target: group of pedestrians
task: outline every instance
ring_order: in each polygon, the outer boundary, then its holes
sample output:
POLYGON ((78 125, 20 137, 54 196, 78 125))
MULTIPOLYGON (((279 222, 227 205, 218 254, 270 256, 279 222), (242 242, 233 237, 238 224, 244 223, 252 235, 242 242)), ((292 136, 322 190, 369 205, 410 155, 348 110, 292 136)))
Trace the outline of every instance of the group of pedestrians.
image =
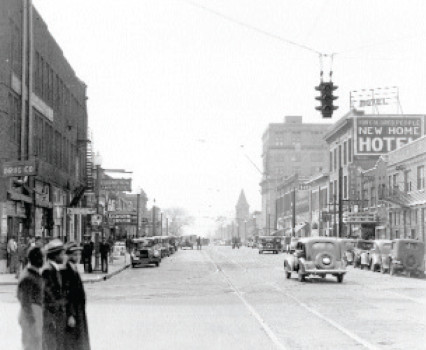
POLYGON ((70 349, 81 350, 90 350, 88 327, 85 308, 86 299, 83 284, 76 265, 80 262, 82 247, 73 242, 64 245, 60 239, 54 239, 43 249, 37 245, 31 246, 27 253, 28 263, 22 272, 18 284, 17 296, 21 306, 19 320, 22 330, 22 344, 24 350, 66 350, 70 349))
POLYGON ((36 246, 42 247, 43 245, 41 237, 32 237, 26 242, 23 237, 17 242, 16 236, 12 236, 7 243, 7 251, 9 272, 15 275, 16 278, 19 278, 20 273, 27 263, 28 261, 27 255, 30 248, 36 246))

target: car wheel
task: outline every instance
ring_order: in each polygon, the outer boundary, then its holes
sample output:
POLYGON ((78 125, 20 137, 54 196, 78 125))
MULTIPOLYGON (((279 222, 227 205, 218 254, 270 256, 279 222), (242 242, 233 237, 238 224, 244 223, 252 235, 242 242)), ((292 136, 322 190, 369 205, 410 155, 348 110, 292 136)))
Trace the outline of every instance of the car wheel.
POLYGON ((155 263, 156 267, 159 267, 160 263, 161 262, 157 262, 155 263))
POLYGON ((301 282, 305 282, 305 274, 304 276, 303 271, 300 267, 298 273, 298 281, 301 282))
POLYGON ((131 264, 132 268, 135 268, 135 264, 131 264))
POLYGON ((335 277, 337 277, 337 281, 338 283, 342 283, 344 278, 344 275, 342 274, 340 274, 335 277))
POLYGON ((261 250, 259 250, 259 254, 263 254, 263 251, 261 250))

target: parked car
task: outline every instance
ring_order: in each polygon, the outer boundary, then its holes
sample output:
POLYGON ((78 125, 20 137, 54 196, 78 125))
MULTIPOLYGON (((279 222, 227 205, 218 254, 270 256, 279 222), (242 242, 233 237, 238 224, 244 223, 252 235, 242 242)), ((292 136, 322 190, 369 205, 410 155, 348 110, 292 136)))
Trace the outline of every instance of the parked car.
POLYGON ((347 265, 352 265, 354 262, 354 251, 356 244, 357 239, 346 238, 342 238, 341 240, 340 238, 342 249, 342 258, 346 264, 347 265))
POLYGON ((368 240, 358 239, 355 246, 354 253, 354 266, 355 268, 360 267, 361 269, 368 268, 370 264, 369 255, 370 250, 373 248, 374 244, 373 240, 368 240))
POLYGON ((133 239, 132 244, 133 242, 133 247, 131 253, 131 264, 132 268, 138 265, 145 265, 154 264, 158 267, 161 262, 161 253, 159 249, 160 247, 156 240, 150 237, 148 238, 141 238, 133 239))
POLYGON ((392 243, 392 248, 389 257, 389 270, 391 275, 401 272, 405 272, 410 278, 412 274, 413 275, 423 278, 425 270, 424 265, 424 257, 425 253, 424 248, 424 243, 420 241, 411 239, 395 239, 392 243))
POLYGON ((370 269, 375 272, 376 271, 380 271, 384 273, 389 270, 389 256, 392 246, 392 240, 375 240, 373 248, 370 251, 369 257, 370 263, 370 269))
POLYGON ((294 252, 298 242, 301 239, 298 237, 291 237, 290 240, 290 242, 287 247, 287 253, 292 253, 294 252))
POLYGON ((290 278, 293 272, 298 273, 298 281, 304 281, 306 276, 312 275, 316 275, 324 278, 328 275, 332 275, 336 277, 338 282, 341 283, 346 272, 345 265, 342 259, 342 253, 341 242, 335 238, 315 237, 304 238, 297 242, 294 253, 285 257, 284 262, 284 267, 286 278, 290 278))
POLYGON ((260 236, 258 242, 259 254, 261 254, 266 251, 271 251, 275 254, 278 254, 281 250, 281 239, 280 237, 270 236, 260 236))
POLYGON ((186 248, 188 248, 193 249, 193 245, 194 245, 192 241, 188 238, 183 238, 181 242, 181 249, 186 248))
POLYGON ((156 242, 159 246, 159 249, 161 253, 161 256, 162 258, 171 256, 170 255, 169 248, 169 244, 167 239, 166 236, 153 236, 152 239, 156 241, 156 242))

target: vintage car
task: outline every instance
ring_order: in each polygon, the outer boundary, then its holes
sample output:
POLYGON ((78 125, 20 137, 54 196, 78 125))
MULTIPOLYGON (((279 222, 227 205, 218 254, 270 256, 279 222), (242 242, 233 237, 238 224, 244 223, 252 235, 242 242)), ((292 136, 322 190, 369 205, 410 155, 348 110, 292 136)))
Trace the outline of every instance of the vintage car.
POLYGON ((342 249, 342 258, 347 265, 352 265, 354 262, 354 251, 356 243, 356 239, 346 238, 342 238, 341 240, 340 238, 342 249))
POLYGON ((158 267, 161 262, 161 258, 160 245, 156 241, 150 237, 148 238, 137 238, 132 240, 133 246, 130 256, 131 258, 131 265, 133 268, 138 265, 145 265, 154 264, 158 267))
POLYGON ((167 252, 167 256, 169 256, 175 252, 175 248, 174 245, 171 244, 171 236, 161 236, 160 239, 163 246, 164 247, 165 247, 167 252))
POLYGON ((299 240, 294 253, 286 256, 284 260, 284 267, 286 278, 290 278, 293 272, 298 273, 298 281, 304 281, 306 276, 312 275, 316 275, 324 278, 328 275, 332 275, 336 277, 338 282, 341 283, 346 272, 345 265, 342 259, 342 252, 341 243, 338 239, 321 237, 304 238, 299 240))
POLYGON ((287 246, 287 253, 291 253, 295 251, 296 246, 300 238, 298 237, 291 237, 290 240, 289 244, 287 246))
POLYGON ((401 272, 405 272, 410 277, 413 275, 423 278, 425 270, 424 265, 424 258, 425 252, 424 247, 424 243, 420 241, 412 239, 395 239, 392 243, 392 248, 389 257, 389 270, 391 275, 401 272))
POLYGON ((189 237, 182 237, 182 240, 180 245, 181 247, 181 249, 188 248, 193 249, 194 244, 190 239, 189 237))
POLYGON ((164 236, 153 236, 152 239, 155 240, 159 247, 160 253, 161 251, 161 256, 162 258, 170 256, 169 248, 169 244, 167 238, 164 236))
POLYGON ((354 266, 355 268, 359 267, 362 269, 366 268, 367 269, 369 268, 370 264, 369 253, 372 248, 373 248, 374 244, 373 240, 368 240, 358 239, 355 246, 354 251, 354 266))
POLYGON ((275 254, 278 254, 281 250, 281 239, 280 237, 270 236, 260 236, 258 240, 258 244, 259 254, 261 254, 266 251, 271 251, 275 254))
POLYGON ((389 270, 389 256, 392 246, 392 240, 375 240, 373 248, 370 251, 369 257, 370 263, 370 269, 375 272, 376 271, 380 271, 384 273, 389 270))

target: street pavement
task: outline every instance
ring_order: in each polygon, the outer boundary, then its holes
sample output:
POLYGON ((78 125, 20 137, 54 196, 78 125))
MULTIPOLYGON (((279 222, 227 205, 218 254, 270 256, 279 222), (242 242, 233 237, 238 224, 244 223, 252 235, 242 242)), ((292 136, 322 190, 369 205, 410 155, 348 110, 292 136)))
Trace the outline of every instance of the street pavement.
MULTIPOLYGON (((396 276, 392 276, 349 268, 343 283, 339 285, 334 277, 308 279, 305 283, 298 282, 295 275, 291 280, 285 279, 283 268, 284 254, 258 254, 258 250, 245 247, 233 250, 229 247, 208 247, 201 250, 180 250, 169 258, 164 259, 159 267, 129 268, 105 282, 85 285, 88 302, 87 308, 92 349, 310 349, 426 349, 426 280, 396 276)), ((0 349, 20 349, 20 330, 17 323, 18 305, 16 301, 14 286, 0 286, 0 349)))

